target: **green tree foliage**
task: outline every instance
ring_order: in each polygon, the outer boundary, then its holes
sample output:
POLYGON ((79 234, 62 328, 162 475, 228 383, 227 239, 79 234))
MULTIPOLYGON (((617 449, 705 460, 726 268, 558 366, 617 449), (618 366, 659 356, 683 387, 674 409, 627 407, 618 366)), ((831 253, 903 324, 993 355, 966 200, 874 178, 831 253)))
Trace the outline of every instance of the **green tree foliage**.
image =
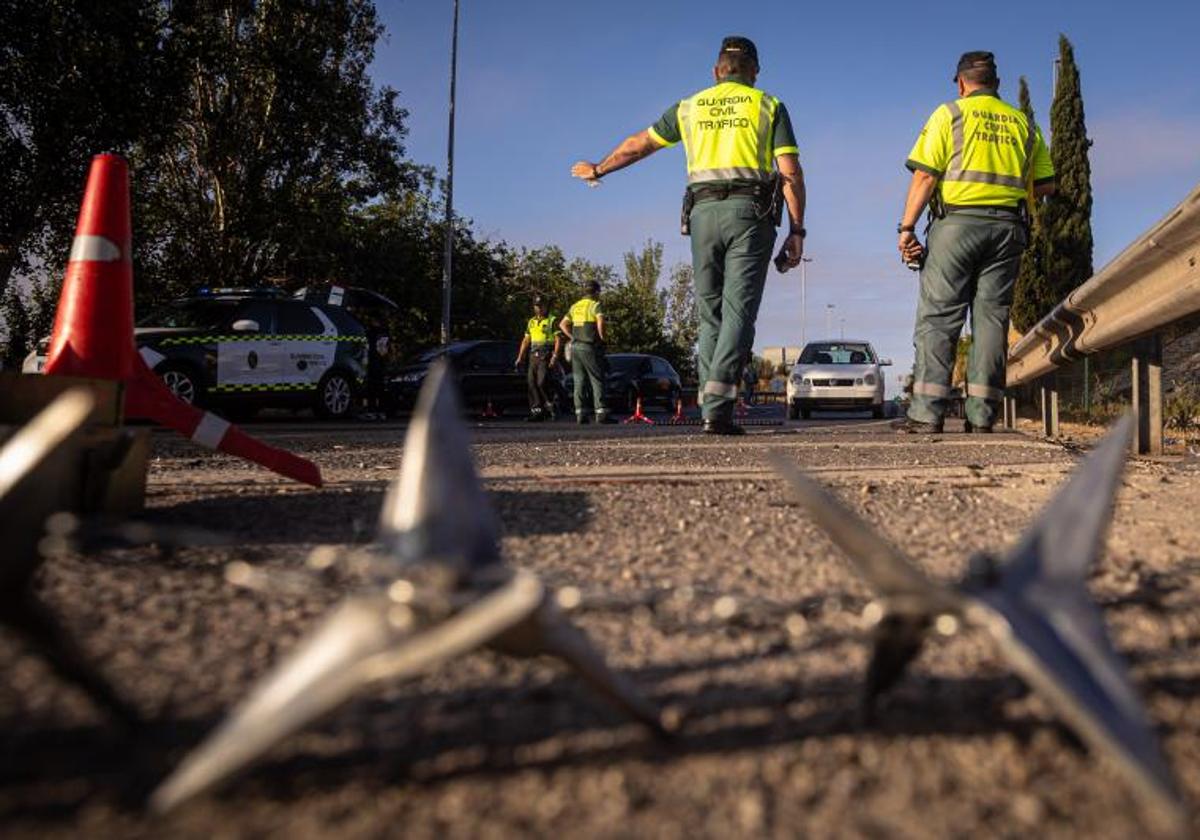
POLYGON ((665 294, 666 322, 666 338, 669 346, 667 356, 683 379, 693 381, 697 375, 697 361, 696 357, 699 334, 699 318, 695 300, 693 270, 690 264, 680 263, 672 267, 670 279, 665 294))
POLYGON ((139 290, 171 295, 197 284, 233 285, 256 284, 277 276, 296 284, 328 277, 337 270, 347 218, 379 199, 416 186, 414 172, 402 164, 403 112, 392 89, 375 87, 367 73, 381 29, 372 4, 355 0, 247 2, 187 0, 170 4, 165 51, 176 83, 174 94, 179 113, 166 142, 156 155, 152 149, 137 171, 145 279, 139 290))
MULTIPOLYGON (((1045 233, 1042 220, 1044 203, 1031 201, 1030 238, 1022 257, 1018 276, 1015 286, 1011 315, 1012 321, 1018 331, 1024 333, 1034 326, 1057 302, 1049 285, 1044 271, 1045 257, 1045 233)), ((1031 126, 1035 125, 1035 115, 1026 78, 1022 76, 1019 83, 1019 106, 1029 120, 1031 126)))
POLYGON ((22 291, 15 282, 9 286, 0 298, 0 314, 5 326, 3 341, 0 345, 0 367, 11 370, 18 370, 27 354, 34 349, 38 340, 48 335, 53 325, 57 303, 57 284, 37 284, 27 291, 22 291))
POLYGON ((163 88, 168 82, 162 47, 164 4, 150 0, 9 0, 4 4, 0 40, 0 187, 0 295, 5 291, 13 274, 34 266, 56 274, 63 267, 79 206, 80 192, 91 157, 99 151, 127 151, 137 143, 150 147, 164 122, 170 122, 172 101, 163 88))
POLYGON ((1057 192, 1047 200, 1042 216, 1046 234, 1044 269, 1053 298, 1057 302, 1092 275, 1093 239, 1091 224, 1092 198, 1090 165, 1088 155, 1091 143, 1087 136, 1079 70, 1076 64, 1071 44, 1064 34, 1059 37, 1059 76, 1051 111, 1052 143, 1051 152, 1056 172, 1057 192))

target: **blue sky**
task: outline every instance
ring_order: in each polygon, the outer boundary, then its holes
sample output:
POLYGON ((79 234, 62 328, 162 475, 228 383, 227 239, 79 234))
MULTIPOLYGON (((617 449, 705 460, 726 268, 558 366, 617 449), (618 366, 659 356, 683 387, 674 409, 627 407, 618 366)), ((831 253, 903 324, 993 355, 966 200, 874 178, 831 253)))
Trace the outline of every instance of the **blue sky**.
MULTIPOLYGON (((795 126, 808 185, 808 338, 825 333, 826 304, 833 304, 833 331, 870 339, 897 363, 888 385, 910 367, 917 278, 897 262, 894 232, 909 177, 901 165, 921 125, 937 104, 955 96, 951 79, 958 54, 975 48, 995 51, 1002 80, 1001 95, 1015 102, 1018 76, 1029 80, 1039 124, 1047 126, 1053 64, 1059 31, 1071 38, 1080 67, 1093 155, 1095 266, 1100 267, 1184 197, 1200 178, 1200 86, 1195 83, 1195 34, 1200 28, 1200 4, 1150 0, 1132 4, 1108 2, 904 3, 702 2, 578 3, 571 0, 461 0, 455 190, 455 209, 474 220, 477 232, 519 245, 559 244, 570 255, 620 266, 623 253, 650 238, 664 242, 667 264, 688 260, 688 243, 678 233, 678 207, 685 172, 681 147, 664 150, 591 190, 568 176, 575 159, 597 159, 627 134, 647 127, 674 101, 707 85, 721 36, 742 33, 757 42, 762 68, 758 84, 787 103, 795 126)), ((387 33, 372 70, 378 82, 396 87, 409 114, 408 156, 445 171, 451 0, 377 0, 387 33)), ((759 320, 756 348, 798 342, 800 317, 799 271, 780 276, 771 270, 759 320)))

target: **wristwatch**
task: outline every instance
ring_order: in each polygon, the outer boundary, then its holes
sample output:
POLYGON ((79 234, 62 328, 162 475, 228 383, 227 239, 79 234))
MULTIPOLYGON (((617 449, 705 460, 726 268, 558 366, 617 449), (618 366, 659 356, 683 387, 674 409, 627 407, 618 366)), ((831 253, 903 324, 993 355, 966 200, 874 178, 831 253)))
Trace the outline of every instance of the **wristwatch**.
POLYGON ((806 229, 803 227, 791 227, 790 230, 789 235, 798 235, 802 238, 806 238, 806 229))
POLYGON ((900 222, 897 226, 897 235, 906 232, 915 232, 916 226, 914 225, 906 225, 900 222))
POLYGON ((598 180, 603 177, 600 171, 600 164, 593 164, 593 179, 598 180))

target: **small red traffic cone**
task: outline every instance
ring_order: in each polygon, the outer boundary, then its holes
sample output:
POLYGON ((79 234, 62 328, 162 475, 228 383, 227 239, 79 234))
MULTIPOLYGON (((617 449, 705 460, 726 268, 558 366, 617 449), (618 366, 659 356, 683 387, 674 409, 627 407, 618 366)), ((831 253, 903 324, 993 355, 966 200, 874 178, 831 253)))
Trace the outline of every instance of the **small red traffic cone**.
POLYGON ((636 400, 634 413, 623 421, 626 424, 634 422, 641 422, 650 425, 655 425, 654 421, 643 413, 642 402, 640 395, 636 400))
POLYGON ((254 461, 282 475, 318 487, 322 484, 319 468, 308 460, 258 441, 221 418, 180 401, 150 369, 136 350, 133 335, 133 289, 128 164, 118 155, 104 154, 93 157, 59 302, 44 373, 113 380, 125 383, 125 413, 131 417, 148 418, 179 432, 197 443, 254 461))
POLYGON ((683 400, 680 396, 676 401, 676 409, 674 414, 668 422, 671 424, 681 424, 688 421, 683 412, 683 400))
POLYGON ((484 410, 481 415, 481 419, 498 419, 501 415, 494 408, 491 399, 489 398, 486 403, 484 410))

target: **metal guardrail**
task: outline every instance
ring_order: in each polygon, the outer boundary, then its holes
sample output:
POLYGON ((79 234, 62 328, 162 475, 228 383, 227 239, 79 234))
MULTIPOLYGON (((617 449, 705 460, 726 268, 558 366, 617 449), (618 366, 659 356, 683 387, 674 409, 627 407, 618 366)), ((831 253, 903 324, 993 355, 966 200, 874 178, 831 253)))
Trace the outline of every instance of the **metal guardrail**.
MULTIPOLYGON (((1139 453, 1162 452, 1161 340, 1156 332, 1200 311, 1200 185, 1188 197, 1096 274, 1073 291, 1009 350, 1007 373, 1008 388, 1041 380, 1043 426, 1048 437, 1058 436, 1058 398, 1052 374, 1061 366, 1091 354, 1137 341, 1133 362, 1133 403, 1139 418, 1135 447, 1139 453)), ((1005 401, 1005 425, 1015 425, 1015 399, 1010 396, 1005 401)))

